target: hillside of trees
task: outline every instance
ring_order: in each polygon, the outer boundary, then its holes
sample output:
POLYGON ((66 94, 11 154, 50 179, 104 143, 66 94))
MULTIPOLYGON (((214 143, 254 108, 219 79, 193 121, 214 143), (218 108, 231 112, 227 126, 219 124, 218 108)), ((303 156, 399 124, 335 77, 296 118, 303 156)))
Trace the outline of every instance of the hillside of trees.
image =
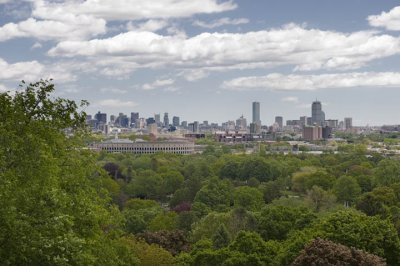
POLYGON ((147 155, 94 153, 86 148, 89 133, 85 127, 85 113, 80 111, 86 104, 53 97, 54 85, 46 80, 31 84, 22 83, 16 94, 0 93, 0 256, 2 265, 275 265, 400 265, 400 159, 368 153, 360 144, 336 154, 326 153, 321 155, 239 154, 231 154, 229 149, 215 149, 211 143, 202 154, 188 155, 157 154, 147 155))

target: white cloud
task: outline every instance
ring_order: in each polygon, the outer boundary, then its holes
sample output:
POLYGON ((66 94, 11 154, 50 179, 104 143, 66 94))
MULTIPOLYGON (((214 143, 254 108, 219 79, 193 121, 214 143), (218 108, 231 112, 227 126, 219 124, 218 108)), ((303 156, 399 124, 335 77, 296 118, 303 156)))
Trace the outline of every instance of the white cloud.
POLYGON ((6 61, 0 58, 0 80, 16 80, 18 81, 23 80, 27 80, 31 81, 36 79, 43 73, 44 67, 43 65, 36 61, 32 61, 20 62, 12 64, 7 63, 6 61))
POLYGON ((115 88, 103 88, 99 90, 103 93, 107 93, 122 94, 126 94, 127 92, 127 90, 115 88))
POLYGON ((142 23, 135 25, 132 21, 128 22, 126 27, 128 31, 146 31, 155 32, 160 30, 168 26, 168 22, 164 20, 156 20, 152 19, 142 23))
POLYGON ((0 80, 9 80, 18 81, 25 80, 29 82, 34 81, 41 79, 53 79, 57 82, 68 82, 73 81, 77 78, 62 64, 58 64, 44 65, 36 61, 31 61, 19 62, 11 64, 0 58, 0 80))
POLYGON ((188 17, 201 13, 206 14, 217 13, 232 10, 238 6, 231 1, 207 0, 153 0, 149 1, 137 0, 96 0, 76 1, 54 2, 40 0, 36 0, 37 4, 33 14, 40 17, 45 17, 54 13, 60 11, 77 15, 92 15, 98 18, 102 18, 108 20, 114 20, 118 21, 125 20, 135 20, 157 18, 165 19, 170 18, 188 17))
POLYGON ((64 15, 56 20, 38 20, 34 18, 30 18, 24 21, 17 23, 8 23, 0 27, 0 41, 6 41, 14 38, 31 37, 41 40, 83 40, 106 32, 106 24, 105 20, 83 15, 76 16, 72 15, 68 16, 64 15))
POLYGON ((245 24, 249 23, 249 20, 245 18, 232 19, 227 17, 225 17, 217 20, 211 21, 213 22, 208 22, 197 20, 192 23, 194 24, 192 25, 210 29, 214 28, 219 27, 226 25, 236 25, 245 24))
POLYGON ((275 73, 264 76, 256 76, 235 78, 229 81, 225 81, 222 86, 225 89, 242 91, 255 89, 264 90, 272 90, 293 91, 342 88, 363 87, 379 87, 400 86, 400 72, 354 72, 352 73, 329 74, 313 75, 286 75, 275 73))
POLYGON ((279 29, 242 33, 204 33, 190 38, 181 35, 173 36, 164 36, 156 33, 132 31, 120 34, 110 38, 85 41, 64 41, 49 51, 49 55, 70 57, 81 56, 104 58, 118 58, 127 62, 134 62, 140 67, 153 67, 177 66, 181 68, 201 68, 209 70, 218 70, 273 67, 285 65, 293 66, 296 71, 308 71, 322 69, 354 69, 362 67, 371 61, 400 53, 400 39, 389 35, 379 35, 375 32, 366 31, 351 33, 351 34, 313 29, 307 29, 291 24, 279 29))
POLYGON ((42 44, 38 42, 37 42, 33 44, 31 48, 31 50, 38 49, 42 48, 42 44))
POLYGON ((186 80, 192 82, 192 81, 196 81, 204 78, 208 76, 209 74, 208 72, 202 69, 187 69, 189 70, 180 71, 182 72, 178 73, 178 76, 182 77, 186 80))
POLYGON ((161 87, 165 87, 173 84, 176 82, 172 79, 159 79, 151 83, 147 83, 142 86, 142 89, 145 90, 152 90, 161 87))
POLYGON ((368 19, 370 25, 376 27, 382 27, 388 30, 393 30, 395 31, 400 30, 400 6, 398 6, 388 11, 390 12, 383 12, 379 15, 372 15, 367 18, 367 21, 368 19))
POLYGON ((11 0, 0 0, 0 4, 5 4, 9 2, 11 2, 11 0))
POLYGON ((133 107, 137 106, 138 104, 132 101, 123 101, 115 99, 105 99, 107 100, 102 100, 95 103, 95 106, 107 107, 114 108, 133 107))
POLYGON ((285 97, 280 100, 283 102, 296 103, 300 102, 299 101, 298 97, 288 96, 290 97, 285 97))

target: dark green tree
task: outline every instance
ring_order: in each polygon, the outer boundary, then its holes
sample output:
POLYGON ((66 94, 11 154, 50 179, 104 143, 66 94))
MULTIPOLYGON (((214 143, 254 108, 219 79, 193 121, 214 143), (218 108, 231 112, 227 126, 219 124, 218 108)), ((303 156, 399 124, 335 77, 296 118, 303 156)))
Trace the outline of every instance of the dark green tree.
POLYGON ((298 208, 278 206, 268 206, 263 209, 259 218, 258 226, 257 230, 265 240, 285 240, 289 232, 296 230, 302 229, 307 226, 309 226, 316 216, 308 210, 303 208, 298 208))
POLYGON ((220 224, 220 225, 217 230, 214 234, 212 238, 213 243, 213 247, 216 249, 219 249, 228 246, 230 242, 230 235, 227 229, 224 224, 220 224))

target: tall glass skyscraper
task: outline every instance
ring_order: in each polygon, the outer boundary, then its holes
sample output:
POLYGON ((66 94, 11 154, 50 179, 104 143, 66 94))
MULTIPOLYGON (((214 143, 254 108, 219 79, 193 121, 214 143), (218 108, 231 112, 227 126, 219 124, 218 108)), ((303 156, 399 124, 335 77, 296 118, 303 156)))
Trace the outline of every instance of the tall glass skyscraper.
POLYGON ((252 122, 256 124, 261 125, 260 114, 260 103, 258 102, 253 102, 252 105, 252 122))
POLYGON ((169 119, 167 111, 166 113, 165 111, 163 120, 164 122, 164 127, 168 127, 169 125, 169 119))
POLYGON ((312 120, 312 124, 321 125, 325 122, 325 114, 322 110, 322 105, 320 101, 314 101, 312 104, 312 117, 311 115, 312 120))

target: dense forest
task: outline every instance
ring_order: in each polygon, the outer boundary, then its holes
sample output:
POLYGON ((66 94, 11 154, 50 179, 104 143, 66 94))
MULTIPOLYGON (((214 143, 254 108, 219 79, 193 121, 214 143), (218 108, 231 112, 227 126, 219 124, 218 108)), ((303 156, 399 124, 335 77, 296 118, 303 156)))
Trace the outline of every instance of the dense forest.
POLYGON ((386 157, 368 152, 363 145, 352 144, 338 153, 325 153, 321 155, 268 154, 262 149, 258 155, 232 154, 229 149, 218 149, 211 142, 202 154, 188 155, 157 154, 147 155, 94 153, 86 148, 90 134, 85 127, 85 113, 80 111, 87 103, 78 104, 73 101, 53 97, 54 85, 44 80, 33 84, 22 83, 17 93, 0 93, 0 265, 313 265, 400 265, 400 159, 395 157, 386 157))

